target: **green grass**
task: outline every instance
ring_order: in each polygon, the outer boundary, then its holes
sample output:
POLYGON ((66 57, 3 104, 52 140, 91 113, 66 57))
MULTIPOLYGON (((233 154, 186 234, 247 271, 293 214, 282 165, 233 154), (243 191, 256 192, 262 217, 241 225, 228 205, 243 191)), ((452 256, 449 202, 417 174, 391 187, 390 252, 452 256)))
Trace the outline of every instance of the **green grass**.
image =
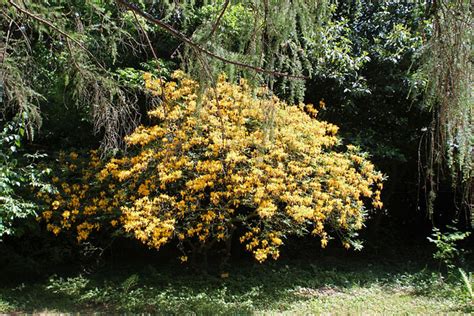
POLYGON ((183 265, 167 263, 154 265, 133 263, 105 267, 92 274, 70 272, 61 276, 53 275, 37 282, 0 284, 0 313, 18 312, 33 313, 122 313, 126 312, 160 314, 315 314, 323 313, 378 314, 406 314, 473 313, 474 309, 460 278, 442 279, 437 272, 425 268, 421 265, 412 263, 378 264, 365 261, 332 259, 316 261, 289 260, 261 265, 245 261, 233 264, 226 279, 216 275, 204 275, 195 272, 183 265))

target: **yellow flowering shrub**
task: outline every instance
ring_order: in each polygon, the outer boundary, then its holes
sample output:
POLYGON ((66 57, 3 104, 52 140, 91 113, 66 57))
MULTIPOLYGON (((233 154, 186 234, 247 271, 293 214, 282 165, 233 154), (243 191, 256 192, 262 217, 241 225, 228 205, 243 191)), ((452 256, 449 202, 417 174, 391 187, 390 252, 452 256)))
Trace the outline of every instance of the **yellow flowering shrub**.
POLYGON ((95 179, 104 191, 96 192, 96 198, 81 202, 81 186, 67 194, 67 198, 62 195, 50 200, 51 208, 42 215, 54 233, 56 228, 65 229, 78 209, 83 219, 76 227, 79 240, 86 239, 89 233, 100 228, 105 217, 108 225, 119 227, 150 247, 158 249, 174 239, 185 253, 180 260, 187 261, 186 252, 190 249, 207 249, 217 244, 230 241, 235 235, 245 247, 260 263, 271 257, 276 259, 285 238, 291 235, 311 234, 320 238, 322 247, 326 246, 332 235, 338 235, 346 248, 350 247, 355 231, 361 229, 367 214, 366 207, 381 208, 380 193, 383 177, 356 147, 350 146, 342 150, 335 125, 315 119, 318 111, 311 105, 289 106, 263 88, 253 89, 243 80, 238 84, 231 84, 222 76, 213 88, 201 89, 197 83, 178 70, 173 76, 174 80, 166 82, 153 78, 149 73, 144 76, 146 86, 152 94, 160 95, 164 102, 148 113, 154 125, 138 127, 126 140, 130 151, 122 157, 109 160, 101 170, 96 170, 95 179))
POLYGON ((117 226, 120 213, 120 198, 125 197, 122 190, 116 190, 115 184, 109 184, 104 181, 98 181, 97 175, 104 165, 95 151, 91 151, 81 158, 75 151, 68 154, 61 152, 53 169, 55 174, 52 181, 56 189, 54 193, 36 192, 37 197, 48 206, 37 219, 46 223, 46 229, 57 235, 63 232, 73 232, 78 242, 86 241, 91 234, 106 227, 110 230, 117 226))

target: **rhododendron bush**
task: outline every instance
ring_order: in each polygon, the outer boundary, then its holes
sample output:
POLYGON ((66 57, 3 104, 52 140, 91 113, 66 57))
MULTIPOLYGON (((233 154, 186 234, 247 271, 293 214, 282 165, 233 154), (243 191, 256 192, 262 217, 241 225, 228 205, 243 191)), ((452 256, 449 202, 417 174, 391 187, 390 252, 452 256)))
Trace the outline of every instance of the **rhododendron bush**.
POLYGON ((311 105, 289 106, 263 88, 253 89, 243 80, 238 84, 228 83, 222 75, 215 86, 204 89, 182 72, 175 72, 172 81, 165 82, 145 73, 144 80, 150 93, 160 96, 163 102, 148 113, 153 122, 152 126, 141 126, 125 139, 129 147, 128 153, 119 158, 113 158, 99 168, 98 159, 94 156, 76 179, 76 184, 62 183, 56 195, 46 197, 49 207, 42 217, 48 224, 48 228, 58 235, 63 230, 75 229, 79 241, 87 239, 89 234, 104 227, 122 230, 148 246, 157 249, 173 240, 184 253, 181 259, 185 262, 187 252, 198 249, 203 250, 228 243, 236 237, 260 263, 270 257, 278 258, 280 247, 287 236, 309 234, 319 237, 323 248, 333 236, 338 236, 345 247, 350 248, 355 231, 362 228, 367 215, 367 208, 381 208, 380 191, 382 187, 382 176, 355 146, 347 146, 344 151, 336 134, 338 128, 332 124, 315 119, 317 112, 311 105))

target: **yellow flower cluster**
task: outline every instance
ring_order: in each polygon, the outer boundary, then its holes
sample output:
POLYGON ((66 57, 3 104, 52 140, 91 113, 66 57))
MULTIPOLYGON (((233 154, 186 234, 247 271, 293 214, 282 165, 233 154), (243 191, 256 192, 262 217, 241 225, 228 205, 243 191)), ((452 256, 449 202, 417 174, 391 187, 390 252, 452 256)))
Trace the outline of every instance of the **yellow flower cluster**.
POLYGON ((289 106, 263 88, 252 90, 243 79, 238 85, 227 82, 224 77, 219 78, 216 86, 200 92, 199 84, 179 71, 174 74, 174 81, 166 82, 153 79, 148 73, 144 77, 146 86, 154 94, 160 94, 164 102, 148 113, 155 125, 148 127, 142 126, 125 138, 133 153, 119 159, 112 159, 99 174, 99 178, 126 187, 126 198, 121 199, 122 223, 126 231, 133 233, 137 239, 151 247, 158 248, 176 237, 181 246, 185 241, 204 247, 212 242, 231 238, 236 227, 244 227, 248 232, 239 238, 261 263, 268 257, 278 258, 278 248, 283 243, 280 237, 309 231, 321 238, 321 246, 325 246, 330 238, 329 231, 337 231, 341 237, 362 228, 366 214, 364 200, 371 200, 375 208, 381 208, 380 195, 382 176, 356 147, 350 145, 344 153, 335 149, 340 143, 336 135, 338 128, 330 123, 316 120, 317 111, 311 105, 289 106))
POLYGON ((149 245, 149 246, 157 249, 168 242, 173 235, 174 231, 175 218, 162 216, 155 211, 168 207, 172 205, 173 198, 165 195, 161 195, 152 199, 145 197, 135 200, 131 207, 124 206, 122 209, 124 216, 124 229, 128 232, 133 232, 136 239, 149 245))
POLYGON ((112 227, 117 226, 117 220, 120 215, 120 201, 124 196, 124 190, 116 190, 115 184, 98 183, 96 174, 104 167, 95 151, 90 151, 85 159, 80 159, 78 153, 72 152, 68 155, 60 152, 59 159, 59 168, 56 172, 60 177, 55 176, 51 179, 58 190, 53 194, 38 192, 37 197, 48 205, 38 218, 39 221, 45 221, 47 229, 57 235, 62 232, 73 231, 78 243, 87 240, 92 232, 97 231, 107 225, 107 221, 112 227))

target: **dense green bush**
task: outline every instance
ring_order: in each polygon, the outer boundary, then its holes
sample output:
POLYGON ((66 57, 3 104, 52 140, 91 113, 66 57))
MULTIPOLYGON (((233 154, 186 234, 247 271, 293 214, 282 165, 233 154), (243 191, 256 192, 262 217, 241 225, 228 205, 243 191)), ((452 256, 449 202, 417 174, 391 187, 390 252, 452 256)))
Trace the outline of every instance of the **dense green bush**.
POLYGON ((45 192, 52 192, 51 186, 44 182, 43 176, 48 173, 48 169, 42 170, 38 170, 33 163, 45 155, 37 154, 33 154, 19 153, 21 142, 24 137, 24 121, 17 117, 13 121, 5 122, 0 133, 0 241, 3 235, 21 234, 25 229, 25 221, 20 221, 27 219, 31 220, 36 215, 39 208, 32 196, 31 188, 35 188, 40 191, 45 192))

